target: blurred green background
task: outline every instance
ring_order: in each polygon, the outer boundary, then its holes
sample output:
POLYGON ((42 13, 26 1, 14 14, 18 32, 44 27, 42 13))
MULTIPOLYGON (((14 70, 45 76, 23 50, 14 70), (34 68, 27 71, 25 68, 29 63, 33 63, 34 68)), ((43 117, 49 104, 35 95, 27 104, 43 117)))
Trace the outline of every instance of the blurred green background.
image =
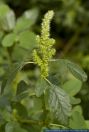
MULTIPOLYGON (((2 80, 4 74, 7 68, 8 63, 11 64, 9 63, 20 61, 26 59, 24 58, 32 59, 31 52, 36 46, 35 36, 36 34, 40 34, 40 29, 41 29, 40 25, 44 14, 49 10, 54 10, 55 14, 51 24, 51 35, 56 41, 55 47, 57 52, 55 57, 58 58, 66 58, 78 64, 84 69, 88 76, 89 74, 89 0, 0 0, 0 80, 2 80), (24 31, 26 32, 21 32, 24 31)), ((84 83, 81 90, 80 91, 76 96, 81 98, 81 105, 83 109, 83 114, 85 119, 89 121, 89 77, 87 81, 87 82, 84 83)), ((27 81, 26 74, 26 72, 29 68, 31 69, 30 74, 34 67, 32 66, 27 65, 25 68, 24 77, 27 81)), ((23 75, 19 75, 20 77, 23 75)))

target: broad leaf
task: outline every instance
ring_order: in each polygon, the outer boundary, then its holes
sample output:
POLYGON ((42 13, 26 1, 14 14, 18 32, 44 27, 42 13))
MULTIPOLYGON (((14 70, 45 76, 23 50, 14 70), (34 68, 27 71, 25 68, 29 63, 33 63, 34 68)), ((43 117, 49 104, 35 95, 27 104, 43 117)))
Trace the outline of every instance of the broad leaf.
POLYGON ((40 79, 37 81, 35 90, 37 98, 38 97, 40 97, 44 92, 48 86, 45 80, 41 78, 42 79, 40 79))
POLYGON ((20 47, 31 50, 36 46, 36 37, 34 33, 30 31, 25 31, 19 34, 19 38, 18 39, 20 43, 19 42, 20 46, 20 47))
POLYGON ((65 92, 65 91, 58 87, 54 85, 52 85, 52 86, 49 90, 49 105, 51 109, 52 112, 54 112, 55 117, 58 119, 61 124, 67 124, 68 123, 68 119, 71 114, 71 107, 69 97, 65 92))
POLYGON ((19 33, 28 29, 32 26, 32 22, 28 19, 24 18, 19 18, 17 21, 16 25, 14 29, 15 34, 16 33, 19 33))
POLYGON ((29 89, 27 84, 22 80, 22 82, 21 80, 17 86, 16 95, 13 99, 15 101, 20 101, 28 96, 29 94, 30 89, 29 89))
POLYGON ((28 10, 24 12, 23 17, 27 18, 28 19, 30 20, 28 21, 32 21, 33 25, 35 23, 39 14, 39 12, 37 8, 33 8, 33 9, 28 10))
POLYGON ((12 33, 11 33, 7 35, 6 35, 2 41, 2 45, 5 47, 9 47, 13 45, 16 39, 16 34, 12 33))
POLYGON ((70 96, 70 101, 72 105, 75 105, 81 103, 81 99, 80 98, 76 98, 72 96, 70 96))
POLYGON ((0 110, 5 108, 9 108, 10 107, 10 103, 7 97, 5 96, 0 96, 0 110))
POLYGON ((24 92, 28 90, 28 86, 23 80, 21 81, 20 81, 17 87, 16 95, 22 94, 24 92))
POLYGON ((25 106, 19 102, 14 103, 16 102, 12 102, 13 113, 17 113, 19 117, 24 118, 26 119, 28 116, 27 110, 25 106))
POLYGON ((72 80, 70 80, 64 83, 64 85, 62 86, 65 91, 71 96, 75 96, 80 90, 82 86, 82 82, 80 80, 74 79, 72 80))
POLYGON ((15 25, 15 18, 16 20, 14 12, 6 5, 2 4, 0 7, 0 25, 1 29, 6 30, 4 31, 9 31, 13 29, 15 25))
POLYGON ((72 110, 73 112, 78 111, 82 116, 83 112, 82 107, 80 105, 76 105, 72 110))
POLYGON ((89 120, 85 120, 85 124, 86 123, 88 130, 89 128, 89 120))
POLYGON ((22 128, 21 128, 19 124, 15 122, 10 122, 6 124, 5 128, 5 132, 27 132, 27 130, 26 130, 22 128))
POLYGON ((71 127, 69 128, 76 129, 87 129, 87 127, 85 123, 85 121, 81 113, 77 111, 74 111, 70 120, 69 126, 71 127))
POLYGON ((8 89, 12 83, 18 72, 18 71, 22 70, 21 69, 24 65, 24 63, 22 62, 20 63, 19 63, 12 65, 12 67, 8 69, 5 77, 2 83, 1 90, 1 94, 2 92, 3 94, 5 87, 7 92, 8 90, 8 89))
POLYGON ((86 74, 82 69, 82 68, 78 66, 78 65, 67 60, 66 59, 66 64, 70 72, 77 78, 82 81, 86 81, 87 79, 87 75, 86 74))
POLYGON ((63 79, 63 75, 65 76, 65 78, 67 73, 68 75, 68 71, 72 73, 76 78, 82 81, 86 81, 87 80, 87 76, 85 72, 83 71, 81 67, 80 67, 76 64, 72 62, 68 61, 70 60, 62 59, 58 59, 54 60, 51 60, 49 64, 50 64, 50 70, 54 68, 56 69, 53 70, 55 74, 60 74, 61 72, 62 75, 61 75, 63 79), (63 71, 64 69, 64 73, 63 71))

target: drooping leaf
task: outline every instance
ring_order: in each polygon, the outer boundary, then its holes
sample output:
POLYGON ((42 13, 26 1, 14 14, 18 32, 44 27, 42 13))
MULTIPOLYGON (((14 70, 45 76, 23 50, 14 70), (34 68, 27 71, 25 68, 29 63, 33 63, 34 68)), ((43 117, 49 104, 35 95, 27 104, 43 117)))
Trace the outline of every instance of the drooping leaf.
POLYGON ((23 80, 21 81, 20 81, 17 87, 16 95, 18 95, 28 90, 28 86, 23 80))
POLYGON ((29 94, 30 89, 29 89, 27 84, 23 81, 23 80, 19 82, 17 86, 16 95, 13 100, 16 101, 20 101, 28 96, 29 94))
POLYGON ((78 79, 82 81, 86 81, 87 80, 87 76, 85 72, 83 71, 81 67, 74 63, 68 60, 64 59, 57 59, 55 60, 51 60, 50 64, 49 62, 51 68, 52 67, 54 66, 55 68, 56 66, 55 71, 56 69, 55 73, 58 74, 61 72, 63 72, 62 70, 64 69, 64 73, 61 73, 65 75, 65 73, 69 71, 70 72, 78 79))
POLYGON ((70 80, 64 83, 64 85, 62 86, 65 91, 71 96, 75 96, 80 90, 82 86, 82 82, 81 81, 76 79, 71 79, 73 80, 70 80))
POLYGON ((48 86, 44 79, 43 80, 42 78, 38 80, 36 84, 35 92, 37 97, 40 97, 44 92, 48 86))
POLYGON ((7 35, 6 35, 2 41, 2 45, 5 47, 9 47, 13 45, 16 39, 16 34, 12 33, 11 33, 7 35))
POLYGON ((71 108, 69 96, 65 93, 65 91, 58 87, 54 85, 52 85, 52 86, 49 90, 49 105, 51 109, 51 110, 54 114, 57 119, 58 119, 61 124, 67 124, 68 123, 68 119, 71 114, 71 108))
POLYGON ((21 69, 24 65, 24 63, 22 62, 20 63, 18 63, 11 66, 7 71, 5 78, 3 80, 1 88, 1 93, 3 93, 5 88, 7 88, 7 92, 8 90, 8 89, 12 83, 18 72, 18 71, 22 70, 21 69))
POLYGON ((66 63, 69 70, 75 77, 82 81, 86 81, 87 80, 87 76, 85 72, 83 71, 81 67, 74 63, 67 60, 66 59, 66 63))

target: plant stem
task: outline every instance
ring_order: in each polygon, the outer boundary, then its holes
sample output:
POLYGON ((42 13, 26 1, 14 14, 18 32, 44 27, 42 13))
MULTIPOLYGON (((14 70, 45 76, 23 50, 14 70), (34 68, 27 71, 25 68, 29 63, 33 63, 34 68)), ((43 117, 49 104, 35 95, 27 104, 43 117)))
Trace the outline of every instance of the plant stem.
POLYGON ((27 64, 34 64, 34 62, 28 61, 23 63, 27 64))
POLYGON ((52 85, 52 83, 46 78, 44 78, 49 85, 52 85))
POLYGON ((39 125, 43 125, 43 122, 42 121, 38 121, 26 119, 22 119, 17 115, 15 115, 17 120, 21 123, 32 124, 39 125))
POLYGON ((63 128, 67 129, 67 127, 63 126, 63 125, 50 123, 49 126, 54 126, 63 128))

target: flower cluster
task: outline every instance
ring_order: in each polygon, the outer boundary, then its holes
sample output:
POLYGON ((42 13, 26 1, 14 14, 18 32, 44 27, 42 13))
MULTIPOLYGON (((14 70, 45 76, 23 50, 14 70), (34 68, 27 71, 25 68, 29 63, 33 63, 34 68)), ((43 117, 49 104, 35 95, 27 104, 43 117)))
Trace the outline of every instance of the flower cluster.
POLYGON ((55 53, 55 49, 53 48, 52 48, 55 42, 55 40, 51 38, 50 37, 50 23, 52 18, 53 18, 54 13, 53 11, 49 11, 45 14, 41 27, 42 25, 41 33, 40 37, 38 34, 36 38, 38 45, 38 50, 34 50, 33 53, 33 58, 35 63, 38 64, 38 65, 41 69, 41 76, 46 78, 48 75, 48 63, 49 61, 55 53))

